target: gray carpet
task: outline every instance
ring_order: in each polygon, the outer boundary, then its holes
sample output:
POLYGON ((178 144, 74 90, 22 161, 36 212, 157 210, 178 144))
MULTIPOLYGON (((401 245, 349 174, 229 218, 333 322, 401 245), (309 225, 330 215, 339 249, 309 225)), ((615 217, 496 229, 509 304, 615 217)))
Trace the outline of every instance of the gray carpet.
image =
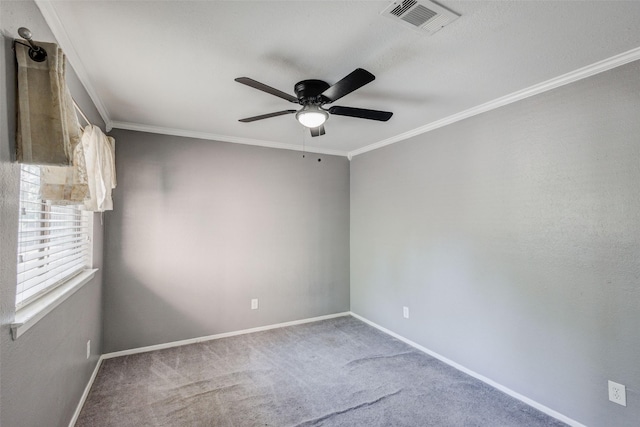
POLYGON ((564 424, 441 362, 351 317, 342 317, 313 323, 221 339, 163 350, 105 360, 99 372, 77 422, 77 427, 208 426, 368 426, 560 426, 564 424))

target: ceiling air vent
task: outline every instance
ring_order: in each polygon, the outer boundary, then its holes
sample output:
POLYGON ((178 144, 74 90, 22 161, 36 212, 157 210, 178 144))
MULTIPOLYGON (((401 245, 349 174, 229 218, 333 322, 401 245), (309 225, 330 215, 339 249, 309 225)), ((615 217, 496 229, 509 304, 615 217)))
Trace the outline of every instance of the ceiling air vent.
POLYGON ((411 28, 433 34, 457 19, 460 15, 450 11, 439 5, 431 1, 425 0, 396 0, 385 9, 381 14, 397 21, 411 28))

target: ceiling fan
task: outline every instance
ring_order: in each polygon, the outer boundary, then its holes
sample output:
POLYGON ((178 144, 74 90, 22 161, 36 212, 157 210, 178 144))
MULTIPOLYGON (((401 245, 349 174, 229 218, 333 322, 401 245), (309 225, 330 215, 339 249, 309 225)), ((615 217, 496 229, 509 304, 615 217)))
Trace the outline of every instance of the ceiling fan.
POLYGON ((390 119, 393 113, 384 111, 338 106, 333 106, 327 109, 322 107, 326 104, 330 104, 376 79, 374 75, 364 69, 358 68, 332 86, 322 80, 304 80, 296 83, 294 87, 295 97, 289 94, 259 82, 247 77, 238 77, 235 81, 302 106, 300 110, 290 109, 238 120, 246 123, 278 116, 295 113, 298 121, 304 126, 309 128, 313 137, 320 136, 325 134, 324 124, 330 115, 339 115, 372 120, 385 121, 390 119))

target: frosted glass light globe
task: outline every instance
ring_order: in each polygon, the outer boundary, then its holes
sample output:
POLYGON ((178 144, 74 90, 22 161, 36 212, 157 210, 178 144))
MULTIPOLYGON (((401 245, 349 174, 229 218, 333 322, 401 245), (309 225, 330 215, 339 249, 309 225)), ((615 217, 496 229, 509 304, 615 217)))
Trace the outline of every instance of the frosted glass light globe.
POLYGON ((325 123, 329 116, 327 112, 321 109, 316 105, 305 105, 296 115, 296 119, 304 126, 310 128, 315 128, 320 126, 325 123))

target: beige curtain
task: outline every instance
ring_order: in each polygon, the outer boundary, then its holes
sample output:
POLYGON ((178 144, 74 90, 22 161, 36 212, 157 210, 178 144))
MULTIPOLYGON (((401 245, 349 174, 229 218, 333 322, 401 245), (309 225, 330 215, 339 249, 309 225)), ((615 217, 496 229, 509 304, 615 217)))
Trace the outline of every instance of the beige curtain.
POLYGON ((40 196, 43 200, 47 200, 56 205, 65 205, 84 204, 85 199, 90 198, 85 159, 82 143, 76 145, 73 155, 73 166, 41 166, 40 196))
POLYGON ((54 43, 34 42, 46 50, 47 58, 42 62, 34 62, 28 55, 29 48, 19 43, 15 43, 18 87, 17 100, 17 160, 22 163, 45 165, 71 165, 75 148, 80 140, 79 123, 74 109, 73 102, 65 81, 66 58, 61 49, 54 43))
POLYGON ((87 210, 99 212, 113 209, 111 194, 116 185, 115 172, 115 140, 105 135, 98 126, 88 125, 82 134, 73 102, 65 80, 66 59, 61 49, 54 43, 34 42, 47 51, 47 60, 35 63, 28 55, 29 47, 15 43, 16 52, 18 89, 17 158, 19 162, 41 165, 41 197, 56 205, 83 204, 87 210))
POLYGON ((100 212, 113 209, 112 194, 112 189, 116 187, 115 156, 115 142, 114 138, 106 136, 98 126, 88 125, 84 130, 80 143, 76 146, 73 156, 73 166, 41 166, 41 197, 55 205, 83 204, 86 210, 100 212))

